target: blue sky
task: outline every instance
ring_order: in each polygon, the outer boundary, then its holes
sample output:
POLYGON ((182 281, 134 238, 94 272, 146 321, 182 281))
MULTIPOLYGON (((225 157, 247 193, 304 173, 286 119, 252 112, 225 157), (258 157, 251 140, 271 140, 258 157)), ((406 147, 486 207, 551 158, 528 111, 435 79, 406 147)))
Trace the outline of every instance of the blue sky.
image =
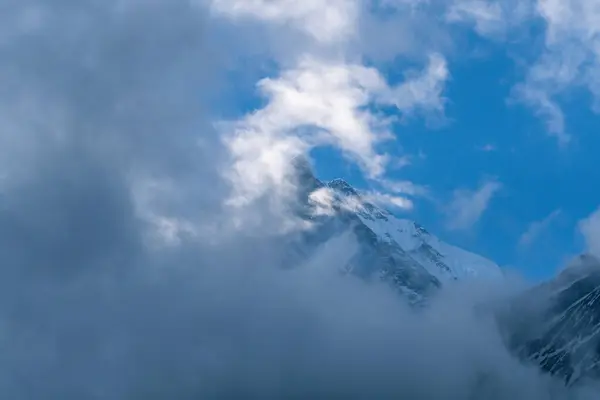
POLYGON ((486 256, 505 266, 516 269, 532 280, 546 279, 575 254, 598 249, 598 230, 591 222, 582 232, 581 225, 600 205, 600 169, 595 166, 600 143, 597 97, 600 92, 600 78, 594 71, 599 69, 600 1, 581 2, 548 0, 526 1, 459 0, 410 2, 401 1, 336 0, 329 3, 244 2, 221 0, 212 3, 216 14, 230 19, 248 38, 261 37, 258 44, 249 39, 242 56, 248 68, 229 70, 230 89, 236 100, 220 113, 229 120, 237 118, 230 142, 238 173, 247 180, 251 169, 253 186, 242 189, 244 198, 275 186, 281 177, 273 171, 283 168, 281 160, 299 153, 311 154, 320 179, 342 177, 373 195, 400 216, 417 220, 443 239, 486 256), (427 192, 391 188, 398 182, 427 192), (393 203, 389 198, 408 200, 393 203))
MULTIPOLYGON (((484 58, 451 66, 452 79, 446 87, 445 95, 448 100, 444 115, 450 120, 435 129, 428 128, 421 119, 397 126, 395 131, 401 139, 402 152, 418 156, 410 165, 394 173, 392 177, 420 182, 430 187, 434 196, 441 202, 457 187, 476 187, 487 178, 493 177, 502 183, 502 188, 490 201, 485 212, 473 227, 465 231, 450 231, 445 228, 443 213, 438 205, 426 199, 419 200, 411 211, 394 210, 397 215, 416 219, 447 241, 481 253, 503 265, 517 269, 533 280, 549 277, 571 257, 585 249, 576 225, 596 208, 600 199, 600 187, 593 182, 600 182, 600 168, 595 166, 600 148, 600 118, 589 109, 590 97, 585 93, 580 93, 565 101, 562 108, 568 122, 567 129, 577 135, 573 142, 563 147, 546 134, 544 124, 529 109, 509 101, 513 82, 519 78, 514 64, 503 47, 497 47, 484 58), (520 244, 521 237, 536 223, 548 219, 528 243, 520 244)), ((343 159, 340 154, 329 150, 315 152, 318 174, 324 179, 342 176, 358 187, 367 188, 371 185, 363 179, 359 170, 343 159)))

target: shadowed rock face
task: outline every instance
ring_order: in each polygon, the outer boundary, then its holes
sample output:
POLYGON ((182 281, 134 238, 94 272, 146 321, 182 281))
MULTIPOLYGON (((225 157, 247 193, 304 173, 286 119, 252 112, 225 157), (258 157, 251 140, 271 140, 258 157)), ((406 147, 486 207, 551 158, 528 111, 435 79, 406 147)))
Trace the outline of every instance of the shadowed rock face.
POLYGON ((563 377, 566 383, 570 385, 582 379, 600 377, 600 260, 590 255, 582 255, 577 258, 553 280, 543 284, 529 291, 515 300, 505 321, 509 346, 521 357, 539 365, 545 372, 563 377))

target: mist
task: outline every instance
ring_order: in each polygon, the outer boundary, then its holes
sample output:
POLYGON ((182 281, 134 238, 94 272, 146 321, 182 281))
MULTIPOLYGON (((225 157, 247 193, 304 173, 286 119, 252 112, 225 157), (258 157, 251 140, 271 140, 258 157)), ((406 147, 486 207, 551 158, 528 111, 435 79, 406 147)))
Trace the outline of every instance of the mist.
MULTIPOLYGON (((241 227, 225 203, 231 189, 224 173, 231 161, 217 129, 213 128, 210 105, 223 87, 225 57, 203 5, 182 1, 2 0, 0 16, 0 326, 0 397, 10 399, 145 399, 282 398, 545 399, 596 398, 584 388, 566 389, 563 384, 520 362, 507 351, 492 314, 475 312, 481 304, 498 304, 521 287, 508 278, 505 282, 460 284, 439 293, 425 312, 416 312, 384 283, 367 283, 338 271, 357 246, 350 232, 332 239, 304 264, 291 269, 281 264, 285 257, 276 231, 266 222, 261 229, 241 227)), ((269 202, 258 201, 240 211, 259 221, 271 221, 269 202)))

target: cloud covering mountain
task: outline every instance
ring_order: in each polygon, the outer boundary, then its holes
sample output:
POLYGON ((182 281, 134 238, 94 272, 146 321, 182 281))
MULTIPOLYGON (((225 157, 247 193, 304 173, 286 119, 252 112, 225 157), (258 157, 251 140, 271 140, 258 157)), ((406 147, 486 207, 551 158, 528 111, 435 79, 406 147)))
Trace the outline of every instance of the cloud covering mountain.
MULTIPOLYGON (((204 2, 112 0, 3 0, 0 16, 0 321, 0 397, 11 399, 161 399, 307 397, 451 399, 502 399, 595 398, 594 387, 565 388, 562 381, 543 375, 537 367, 523 364, 506 349, 494 319, 474 306, 500 303, 520 287, 509 279, 457 283, 439 294, 425 314, 408 307, 388 285, 339 275, 339 268, 360 245, 352 231, 333 236, 295 268, 287 269, 285 234, 306 229, 295 213, 297 187, 288 170, 289 160, 316 145, 335 145, 377 179, 385 158, 372 151, 373 133, 387 134, 366 108, 367 99, 397 108, 403 113, 440 111, 440 86, 447 77, 444 58, 431 54, 423 72, 398 85, 388 84, 369 66, 307 59, 297 65, 283 47, 272 46, 281 64, 293 64, 280 78, 261 80, 269 105, 225 127, 213 125, 220 91, 226 86, 227 64, 235 57, 221 49, 216 34, 243 47, 222 18, 256 16, 274 25, 261 28, 243 26, 239 29, 297 29, 284 39, 319 50, 351 39, 354 18, 357 1, 332 1, 322 11, 320 2, 213 2, 211 9, 204 2), (309 95, 323 90, 344 95, 317 102, 309 95), (301 128, 309 122, 322 130, 303 134, 301 128), (412 96, 415 87, 425 89, 426 96, 412 96), (305 106, 292 111, 290 97, 305 106)), ((389 2, 389 7, 404 7, 403 2, 389 2)))

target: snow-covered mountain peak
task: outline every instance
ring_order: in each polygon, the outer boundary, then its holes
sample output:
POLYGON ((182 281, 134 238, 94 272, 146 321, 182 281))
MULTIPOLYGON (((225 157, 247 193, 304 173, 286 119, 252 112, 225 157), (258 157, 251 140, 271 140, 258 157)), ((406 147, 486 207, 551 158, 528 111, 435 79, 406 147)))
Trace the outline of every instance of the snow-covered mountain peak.
POLYGON ((336 179, 325 184, 333 190, 340 201, 347 201, 347 197, 351 197, 351 209, 365 226, 376 235, 379 240, 399 247, 427 270, 431 274, 442 281, 476 277, 481 278, 497 278, 503 275, 497 264, 483 257, 451 245, 444 242, 432 235, 421 225, 411 220, 398 218, 390 212, 367 201, 352 186, 342 179, 336 179))
POLYGON ((327 186, 332 189, 339 192, 344 195, 349 196, 358 196, 358 192, 348 183, 344 180, 340 178, 338 178, 327 182, 327 186))

